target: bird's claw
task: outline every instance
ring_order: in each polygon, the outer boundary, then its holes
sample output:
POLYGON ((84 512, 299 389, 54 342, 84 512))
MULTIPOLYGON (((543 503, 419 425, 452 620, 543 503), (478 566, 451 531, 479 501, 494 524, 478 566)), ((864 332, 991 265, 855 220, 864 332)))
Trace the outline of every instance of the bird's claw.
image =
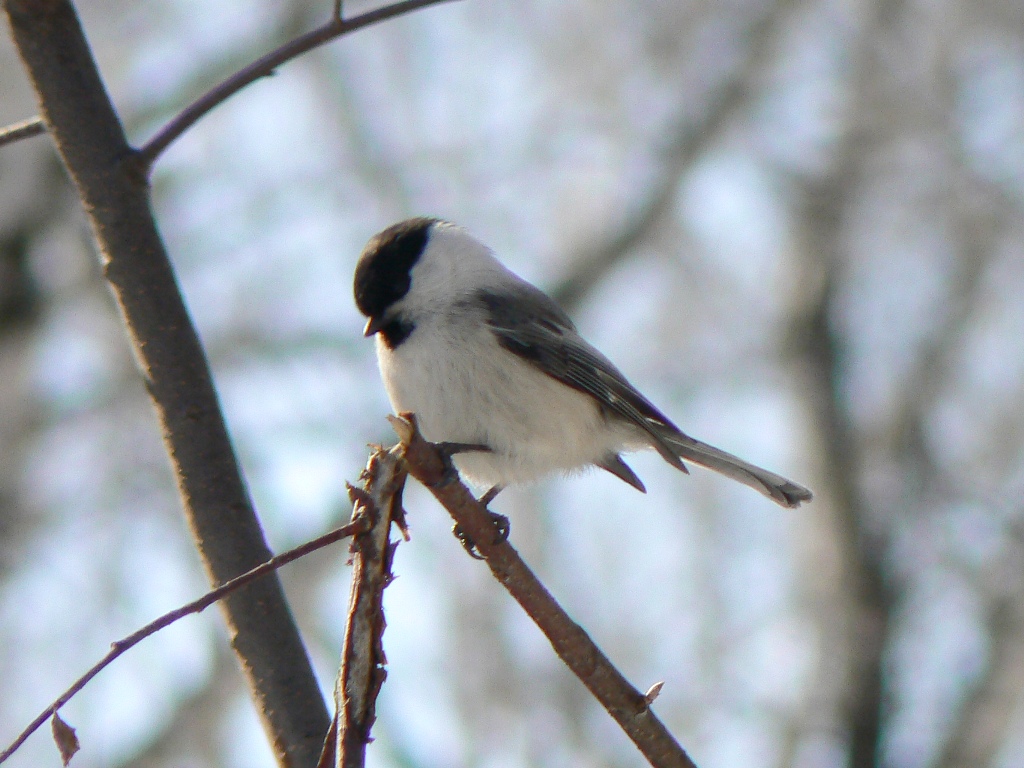
MULTIPOLYGON (((492 544, 497 545, 505 542, 510 536, 510 520, 505 516, 487 510, 495 529, 496 535, 492 544)), ((475 543, 465 532, 460 525, 456 524, 452 529, 453 533, 470 556, 479 560, 486 559, 479 551, 475 543)))
POLYGON ((494 545, 501 544, 507 541, 510 535, 510 521, 508 517, 488 510, 490 516, 496 530, 496 536, 493 542, 494 545))

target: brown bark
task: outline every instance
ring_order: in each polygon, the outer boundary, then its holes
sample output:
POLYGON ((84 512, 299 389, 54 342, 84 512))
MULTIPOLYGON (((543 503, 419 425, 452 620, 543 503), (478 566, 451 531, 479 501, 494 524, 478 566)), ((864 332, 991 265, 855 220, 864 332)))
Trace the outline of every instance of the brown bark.
MULTIPOLYGON (((206 358, 184 304, 151 210, 147 179, 104 88, 73 6, 66 0, 8 0, 5 4, 15 42, 39 98, 42 115, 78 190, 98 244, 105 273, 124 316, 141 370, 157 411, 191 529, 212 583, 219 584, 271 558, 239 469, 218 402, 206 358)), ((276 576, 268 576, 229 597, 223 604, 232 639, 280 765, 314 766, 330 720, 305 650, 276 576)))

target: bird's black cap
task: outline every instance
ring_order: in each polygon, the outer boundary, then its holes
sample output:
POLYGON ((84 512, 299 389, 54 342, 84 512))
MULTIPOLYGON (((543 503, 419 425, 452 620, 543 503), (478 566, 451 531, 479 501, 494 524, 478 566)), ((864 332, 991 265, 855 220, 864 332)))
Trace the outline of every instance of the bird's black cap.
POLYGON ((404 297, 410 288, 411 280, 410 272, 422 254, 428 242, 430 229, 440 219, 425 217, 418 217, 405 220, 389 227, 371 238, 359 258, 354 279, 354 294, 356 307, 371 320, 380 318, 390 305, 404 297))

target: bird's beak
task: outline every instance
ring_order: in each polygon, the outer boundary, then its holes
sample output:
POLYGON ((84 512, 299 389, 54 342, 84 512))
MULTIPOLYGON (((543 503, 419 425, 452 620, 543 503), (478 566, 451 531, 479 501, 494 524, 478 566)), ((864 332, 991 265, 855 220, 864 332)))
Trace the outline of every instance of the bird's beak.
POLYGON ((364 330, 364 337, 369 337, 374 335, 380 331, 386 323, 383 317, 372 317, 368 320, 364 330))

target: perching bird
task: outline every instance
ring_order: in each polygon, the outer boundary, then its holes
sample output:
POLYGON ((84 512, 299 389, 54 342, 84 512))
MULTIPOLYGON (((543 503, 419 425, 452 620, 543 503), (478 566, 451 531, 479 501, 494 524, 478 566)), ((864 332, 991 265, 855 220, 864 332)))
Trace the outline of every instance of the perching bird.
POLYGON ((555 472, 570 472, 595 464, 643 492, 646 488, 619 453, 653 448, 671 465, 687 473, 686 459, 752 487, 784 507, 796 507, 813 496, 807 488, 684 434, 625 378, 609 360, 580 336, 570 318, 550 297, 503 266, 488 248, 457 225, 433 218, 412 218, 385 229, 370 240, 359 259, 354 282, 355 304, 368 319, 364 335, 375 336, 380 373, 395 412, 415 412, 423 436, 431 441, 480 447, 453 457, 459 472, 473 482, 492 489, 484 497, 489 501, 505 485, 533 481, 555 472))

